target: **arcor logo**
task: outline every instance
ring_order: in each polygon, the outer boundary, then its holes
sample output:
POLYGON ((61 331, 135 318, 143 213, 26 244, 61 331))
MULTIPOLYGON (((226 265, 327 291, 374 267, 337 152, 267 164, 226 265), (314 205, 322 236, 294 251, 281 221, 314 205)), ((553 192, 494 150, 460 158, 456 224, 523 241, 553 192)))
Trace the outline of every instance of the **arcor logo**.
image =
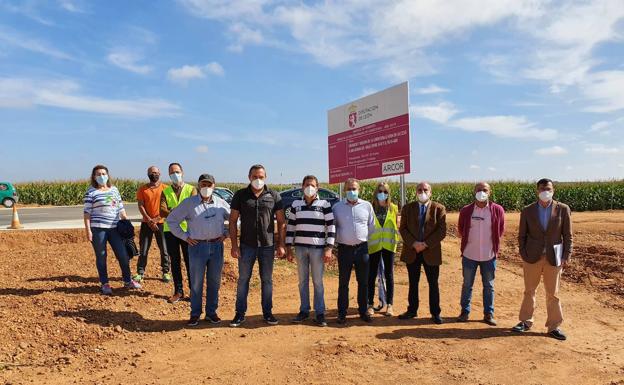
POLYGON ((386 175, 404 173, 405 171, 405 161, 403 160, 396 160, 398 161, 394 161, 383 163, 382 166, 382 175, 386 175))
POLYGON ((357 106, 353 104, 349 107, 348 112, 349 112, 348 119, 348 123, 350 128, 355 128, 357 121, 357 106))

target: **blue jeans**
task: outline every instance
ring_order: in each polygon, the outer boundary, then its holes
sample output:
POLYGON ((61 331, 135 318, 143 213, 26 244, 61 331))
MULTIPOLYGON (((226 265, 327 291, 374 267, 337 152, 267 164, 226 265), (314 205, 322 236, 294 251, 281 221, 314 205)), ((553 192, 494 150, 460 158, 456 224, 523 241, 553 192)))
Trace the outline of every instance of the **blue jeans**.
POLYGON ((101 228, 91 227, 92 237, 92 244, 96 258, 96 265, 101 285, 108 284, 109 280, 107 270, 107 249, 106 244, 109 243, 119 263, 122 273, 123 282, 127 283, 131 282, 131 274, 128 256, 121 237, 115 228, 101 228))
POLYGON ((274 246, 260 247, 251 247, 241 243, 240 249, 239 264, 239 276, 237 285, 236 306, 236 313, 246 314, 247 308, 247 300, 249 289, 249 284, 253 270, 254 263, 258 258, 259 269, 261 284, 261 300, 263 316, 267 316, 272 314, 272 278, 274 259, 274 246))
POLYGON ((188 247, 189 257, 189 265, 191 281, 191 317, 199 317, 202 313, 202 301, 204 281, 204 274, 206 278, 206 304, 205 311, 206 315, 215 316, 218 306, 218 296, 221 280, 221 275, 224 262, 224 257, 223 242, 207 243, 209 242, 201 242, 196 245, 188 247))
POLYGON ((365 242, 357 246, 338 245, 338 252, 339 281, 338 304, 338 315, 342 317, 346 316, 349 305, 349 283, 353 267, 355 267, 356 278, 358 286, 357 303, 358 301, 358 311, 360 315, 365 314, 367 309, 368 276, 369 274, 369 263, 368 244, 365 242))
POLYGON ((470 313, 471 307, 472 290, 476 274, 477 269, 479 266, 483 287, 483 298, 484 314, 494 314, 494 284, 496 264, 496 257, 489 261, 482 262, 474 261, 465 257, 462 257, 463 277, 463 282, 461 296, 461 308, 463 312, 470 313))
POLYGON ((309 313, 310 309, 309 288, 309 277, 311 270, 314 289, 314 309, 317 316, 325 313, 324 291, 323 282, 324 263, 323 259, 324 249, 320 248, 296 246, 295 250, 297 261, 299 284, 299 291, 301 303, 300 308, 300 312, 309 313))

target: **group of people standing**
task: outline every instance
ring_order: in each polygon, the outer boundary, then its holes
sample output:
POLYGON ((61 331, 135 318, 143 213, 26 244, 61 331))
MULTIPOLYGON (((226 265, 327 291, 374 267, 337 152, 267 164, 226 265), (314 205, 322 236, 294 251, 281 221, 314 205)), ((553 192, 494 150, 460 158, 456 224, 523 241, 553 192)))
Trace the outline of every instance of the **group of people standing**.
MULTIPOLYGON (((357 307, 360 320, 370 323, 375 312, 383 309, 373 306, 377 275, 385 278, 381 299, 385 316, 394 316, 394 261, 399 243, 403 245, 400 258, 407 266, 409 285, 407 310, 397 317, 402 320, 416 318, 419 306, 419 283, 421 271, 425 272, 429 289, 429 310, 432 322, 442 324, 438 279, 442 262, 442 243, 447 234, 446 211, 444 205, 431 200, 431 185, 423 181, 417 185, 417 200, 399 209, 392 201, 389 184, 382 182, 378 184, 372 202, 361 199, 359 182, 351 177, 344 184, 346 198, 333 205, 318 196, 319 182, 314 175, 306 175, 302 182, 303 197, 293 203, 286 217, 280 195, 266 186, 267 171, 261 164, 253 165, 248 172, 249 185, 234 194, 231 205, 213 193, 217 183, 212 175, 202 173, 195 186, 185 183, 182 165, 173 162, 168 169, 171 185, 167 186, 160 181, 160 171, 155 166, 148 169, 149 183, 138 189, 137 200, 142 217, 137 275, 131 277, 128 254, 116 229, 117 222, 127 218, 119 192, 111 183, 107 167, 99 165, 92 170, 91 185, 85 195, 84 215, 86 234, 94 249, 102 294, 112 295, 106 268, 106 242, 110 244, 119 262, 125 287, 140 290, 152 237, 156 237, 161 256, 162 281, 174 283, 174 292, 168 302, 175 303, 183 299, 182 260, 186 267, 190 292, 191 312, 187 326, 197 326, 203 313, 206 321, 215 324, 222 322, 217 312, 224 255, 224 239, 231 238, 231 256, 239 261, 235 314, 229 325, 235 328, 245 322, 248 292, 254 264, 258 260, 263 318, 267 324, 276 325, 278 321, 272 312, 273 268, 275 256, 297 262, 299 283, 300 307, 292 322, 301 323, 311 318, 309 279, 312 275, 314 322, 320 326, 327 326, 323 281, 324 267, 337 249, 339 277, 337 324, 346 324, 349 305, 349 282, 354 269, 357 282, 357 307), (204 280, 206 293, 206 304, 202 310, 204 280)), ((560 328, 563 318, 558 293, 562 268, 569 260, 572 248, 570 207, 553 199, 554 187, 550 179, 537 181, 537 201, 522 210, 518 240, 523 263, 525 290, 517 325, 511 330, 522 333, 532 328, 536 289, 543 276, 546 294, 548 318, 546 324, 550 336, 562 340, 567 338, 560 328)), ((497 259, 505 229, 505 209, 490 199, 491 187, 485 182, 476 183, 474 201, 460 210, 458 225, 461 247, 463 282, 460 299, 461 312, 456 321, 465 322, 470 318, 472 289, 478 268, 483 282, 483 321, 494 327, 494 283, 497 259)))

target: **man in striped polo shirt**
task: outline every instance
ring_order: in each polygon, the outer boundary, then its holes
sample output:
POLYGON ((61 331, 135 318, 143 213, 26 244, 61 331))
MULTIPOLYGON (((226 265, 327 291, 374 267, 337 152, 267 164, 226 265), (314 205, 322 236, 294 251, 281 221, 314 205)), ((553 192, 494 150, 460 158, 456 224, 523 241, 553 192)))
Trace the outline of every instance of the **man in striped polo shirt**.
POLYGON ((309 278, 311 269, 314 289, 314 299, 315 321, 318 326, 326 326, 323 280, 324 264, 330 260, 335 237, 335 230, 331 205, 328 201, 319 199, 318 194, 318 179, 312 175, 306 175, 302 181, 303 198, 294 202, 288 216, 288 220, 286 237, 287 255, 288 261, 294 261, 292 248, 294 244, 298 267, 299 289, 301 302, 299 314, 291 321, 298 323, 302 322, 309 318, 310 307, 309 292, 309 278))

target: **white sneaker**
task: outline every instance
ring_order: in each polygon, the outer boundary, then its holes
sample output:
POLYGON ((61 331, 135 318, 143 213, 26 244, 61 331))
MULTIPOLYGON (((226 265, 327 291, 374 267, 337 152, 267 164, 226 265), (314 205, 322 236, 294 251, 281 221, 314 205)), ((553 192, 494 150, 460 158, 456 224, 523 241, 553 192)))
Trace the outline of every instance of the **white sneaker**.
POLYGON ((370 316, 373 316, 375 312, 373 306, 369 306, 367 310, 366 314, 370 316))
POLYGON ((385 316, 386 316, 390 317, 394 315, 393 309, 392 305, 388 304, 390 305, 387 305, 387 310, 386 308, 385 316))

